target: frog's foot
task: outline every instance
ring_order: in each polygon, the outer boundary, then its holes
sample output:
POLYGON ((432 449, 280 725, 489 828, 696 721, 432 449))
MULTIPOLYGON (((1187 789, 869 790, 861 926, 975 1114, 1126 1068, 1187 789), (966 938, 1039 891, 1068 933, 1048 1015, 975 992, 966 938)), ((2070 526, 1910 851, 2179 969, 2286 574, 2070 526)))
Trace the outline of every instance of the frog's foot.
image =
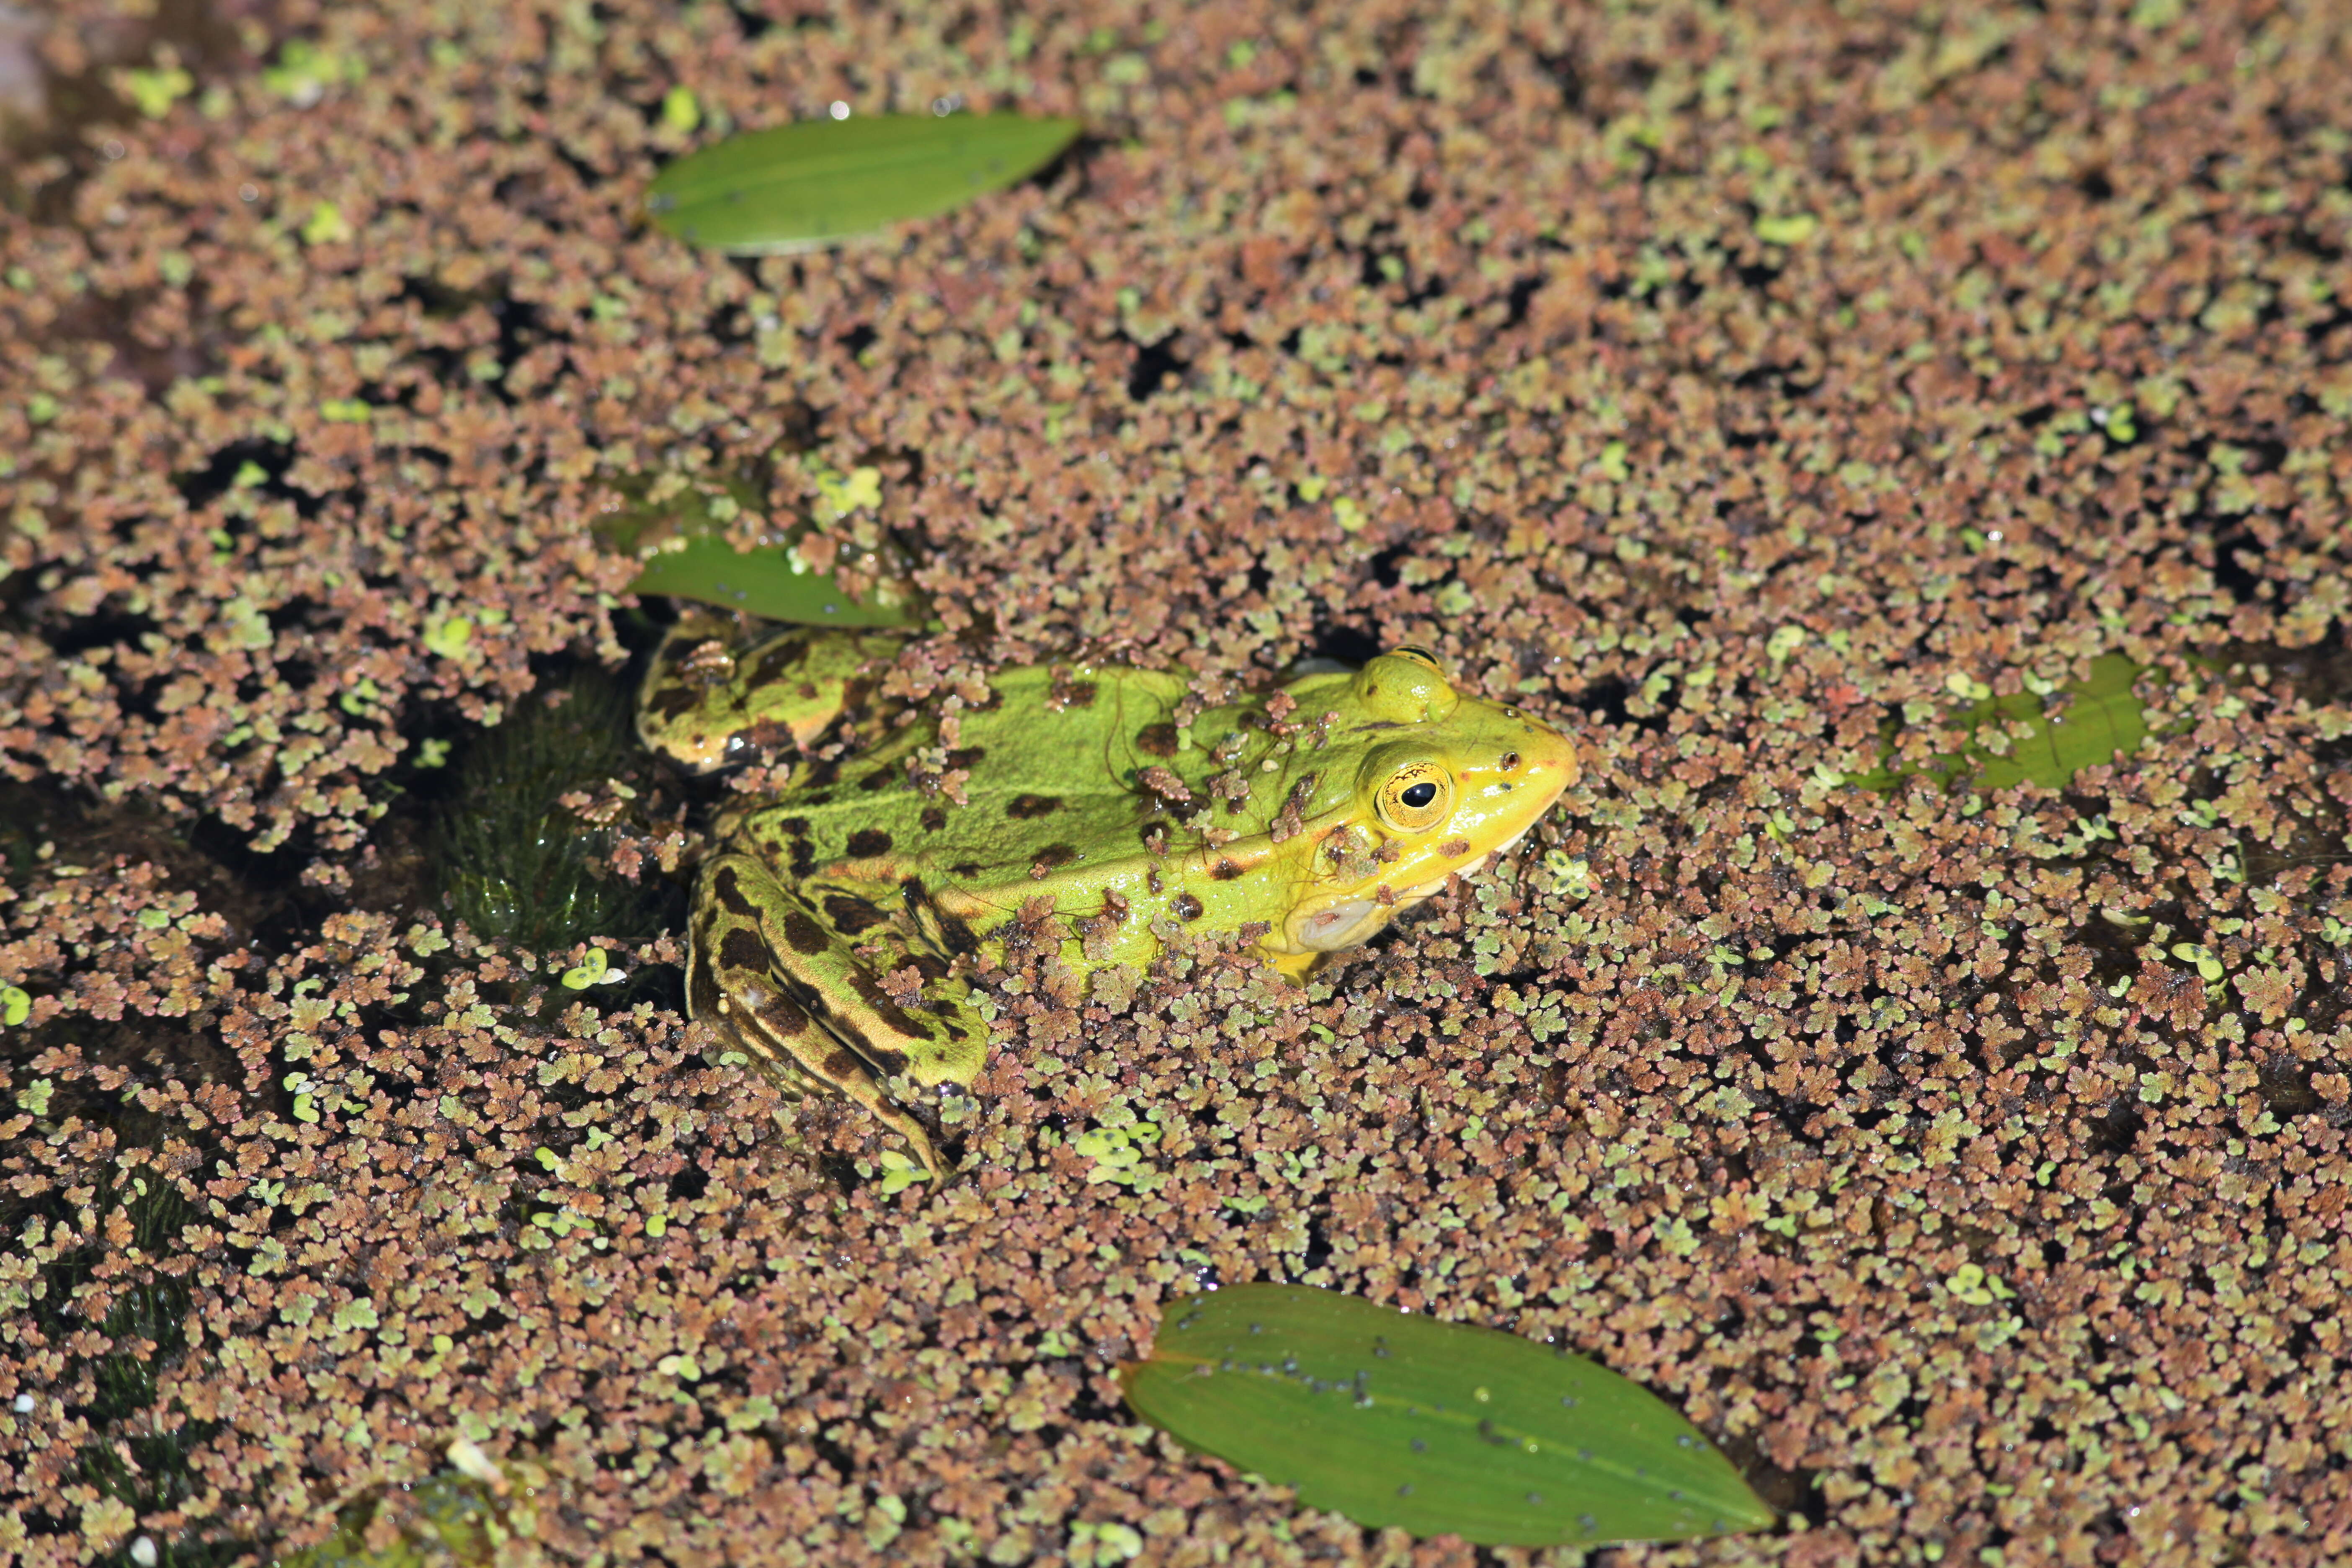
POLYGON ((886 1090, 887 1079, 902 1074, 925 1086, 971 1083, 985 1059, 986 1026, 937 956, 909 952, 891 936, 873 905, 842 889, 785 888, 753 857, 724 854, 707 864, 698 902, 688 986, 689 1014, 719 1022, 789 1090, 838 1093, 862 1105, 903 1138, 929 1171, 947 1173, 924 1127, 886 1090), (885 983, 911 967, 936 1000, 921 1001, 885 983), (859 933, 884 938, 879 961, 861 959, 854 945, 859 933))

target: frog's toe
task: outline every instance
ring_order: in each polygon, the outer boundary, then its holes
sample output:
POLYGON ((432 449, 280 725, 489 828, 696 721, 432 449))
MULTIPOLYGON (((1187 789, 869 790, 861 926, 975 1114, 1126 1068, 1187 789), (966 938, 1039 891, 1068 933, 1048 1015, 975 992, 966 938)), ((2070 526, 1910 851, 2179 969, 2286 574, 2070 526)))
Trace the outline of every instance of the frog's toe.
POLYGON ((942 1181, 954 1173, 954 1167, 940 1154, 922 1123, 902 1107, 886 1099, 866 1102, 869 1110, 905 1142, 907 1153, 923 1167, 930 1178, 942 1181))

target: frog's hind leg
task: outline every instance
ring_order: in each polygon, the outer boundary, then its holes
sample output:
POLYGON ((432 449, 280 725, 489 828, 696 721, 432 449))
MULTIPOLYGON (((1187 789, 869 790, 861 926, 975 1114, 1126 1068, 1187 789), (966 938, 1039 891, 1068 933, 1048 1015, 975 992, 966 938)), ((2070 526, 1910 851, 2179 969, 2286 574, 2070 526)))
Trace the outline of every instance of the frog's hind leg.
POLYGON ((790 1090, 839 1093, 861 1105, 901 1136, 928 1171, 943 1175, 947 1170, 922 1124, 887 1093, 886 1079, 904 1073, 925 1084, 971 1081, 985 1056, 985 1027, 961 1003, 960 985, 946 1013, 902 1008, 889 996, 874 970, 852 951, 851 938, 825 918, 849 915, 837 894, 825 908, 780 883, 751 856, 724 855, 709 863, 699 899, 688 986, 690 1013, 719 1022, 790 1090))

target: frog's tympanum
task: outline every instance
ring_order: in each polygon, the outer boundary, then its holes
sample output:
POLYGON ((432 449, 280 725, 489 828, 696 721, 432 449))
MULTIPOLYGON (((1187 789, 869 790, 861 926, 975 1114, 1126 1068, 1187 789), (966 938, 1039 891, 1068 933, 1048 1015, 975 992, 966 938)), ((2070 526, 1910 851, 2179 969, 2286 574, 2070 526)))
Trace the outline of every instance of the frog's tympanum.
POLYGON ((1328 955, 1364 943, 1395 916, 1517 842, 1578 774, 1574 748, 1559 731, 1516 709, 1456 691, 1426 651, 1400 647, 1354 672, 1314 673, 1235 703, 1188 714, 1184 675, 1120 667, 1023 668, 998 673, 985 704, 900 723, 906 709, 877 700, 873 679, 902 644, 890 635, 791 629, 736 657, 700 623, 674 633, 647 677, 638 723, 647 744, 695 771, 850 734, 855 743, 833 760, 797 762, 783 791, 721 816, 693 903, 688 991, 691 1016, 712 1021, 792 1090, 845 1093, 901 1133, 930 1171, 942 1169, 924 1127, 884 1086, 894 1078, 925 1088, 970 1085, 983 1066, 988 1028, 970 999, 970 959, 1044 947, 1077 974, 1121 964, 1144 969, 1168 937, 1188 928, 1243 933, 1284 973, 1299 979, 1328 955))

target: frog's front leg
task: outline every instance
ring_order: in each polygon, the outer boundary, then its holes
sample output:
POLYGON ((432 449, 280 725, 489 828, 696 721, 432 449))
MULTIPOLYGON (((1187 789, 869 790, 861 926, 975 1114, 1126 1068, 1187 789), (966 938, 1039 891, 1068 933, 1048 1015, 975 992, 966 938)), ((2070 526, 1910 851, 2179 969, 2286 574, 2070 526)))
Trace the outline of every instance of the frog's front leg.
POLYGON ((887 1092, 886 1079, 903 1074, 924 1085, 971 1083, 985 1060, 986 1025, 968 1005, 962 983, 940 977, 926 980, 936 1000, 912 1008, 892 998, 881 977, 908 965, 943 976, 944 965, 886 939, 879 963, 857 956, 856 937, 885 923, 877 908, 848 891, 787 889, 753 857, 729 853, 709 862, 698 891, 688 980, 689 1016, 715 1021, 791 1092, 838 1092, 856 1102, 904 1138, 927 1171, 947 1173, 924 1127, 887 1092))

